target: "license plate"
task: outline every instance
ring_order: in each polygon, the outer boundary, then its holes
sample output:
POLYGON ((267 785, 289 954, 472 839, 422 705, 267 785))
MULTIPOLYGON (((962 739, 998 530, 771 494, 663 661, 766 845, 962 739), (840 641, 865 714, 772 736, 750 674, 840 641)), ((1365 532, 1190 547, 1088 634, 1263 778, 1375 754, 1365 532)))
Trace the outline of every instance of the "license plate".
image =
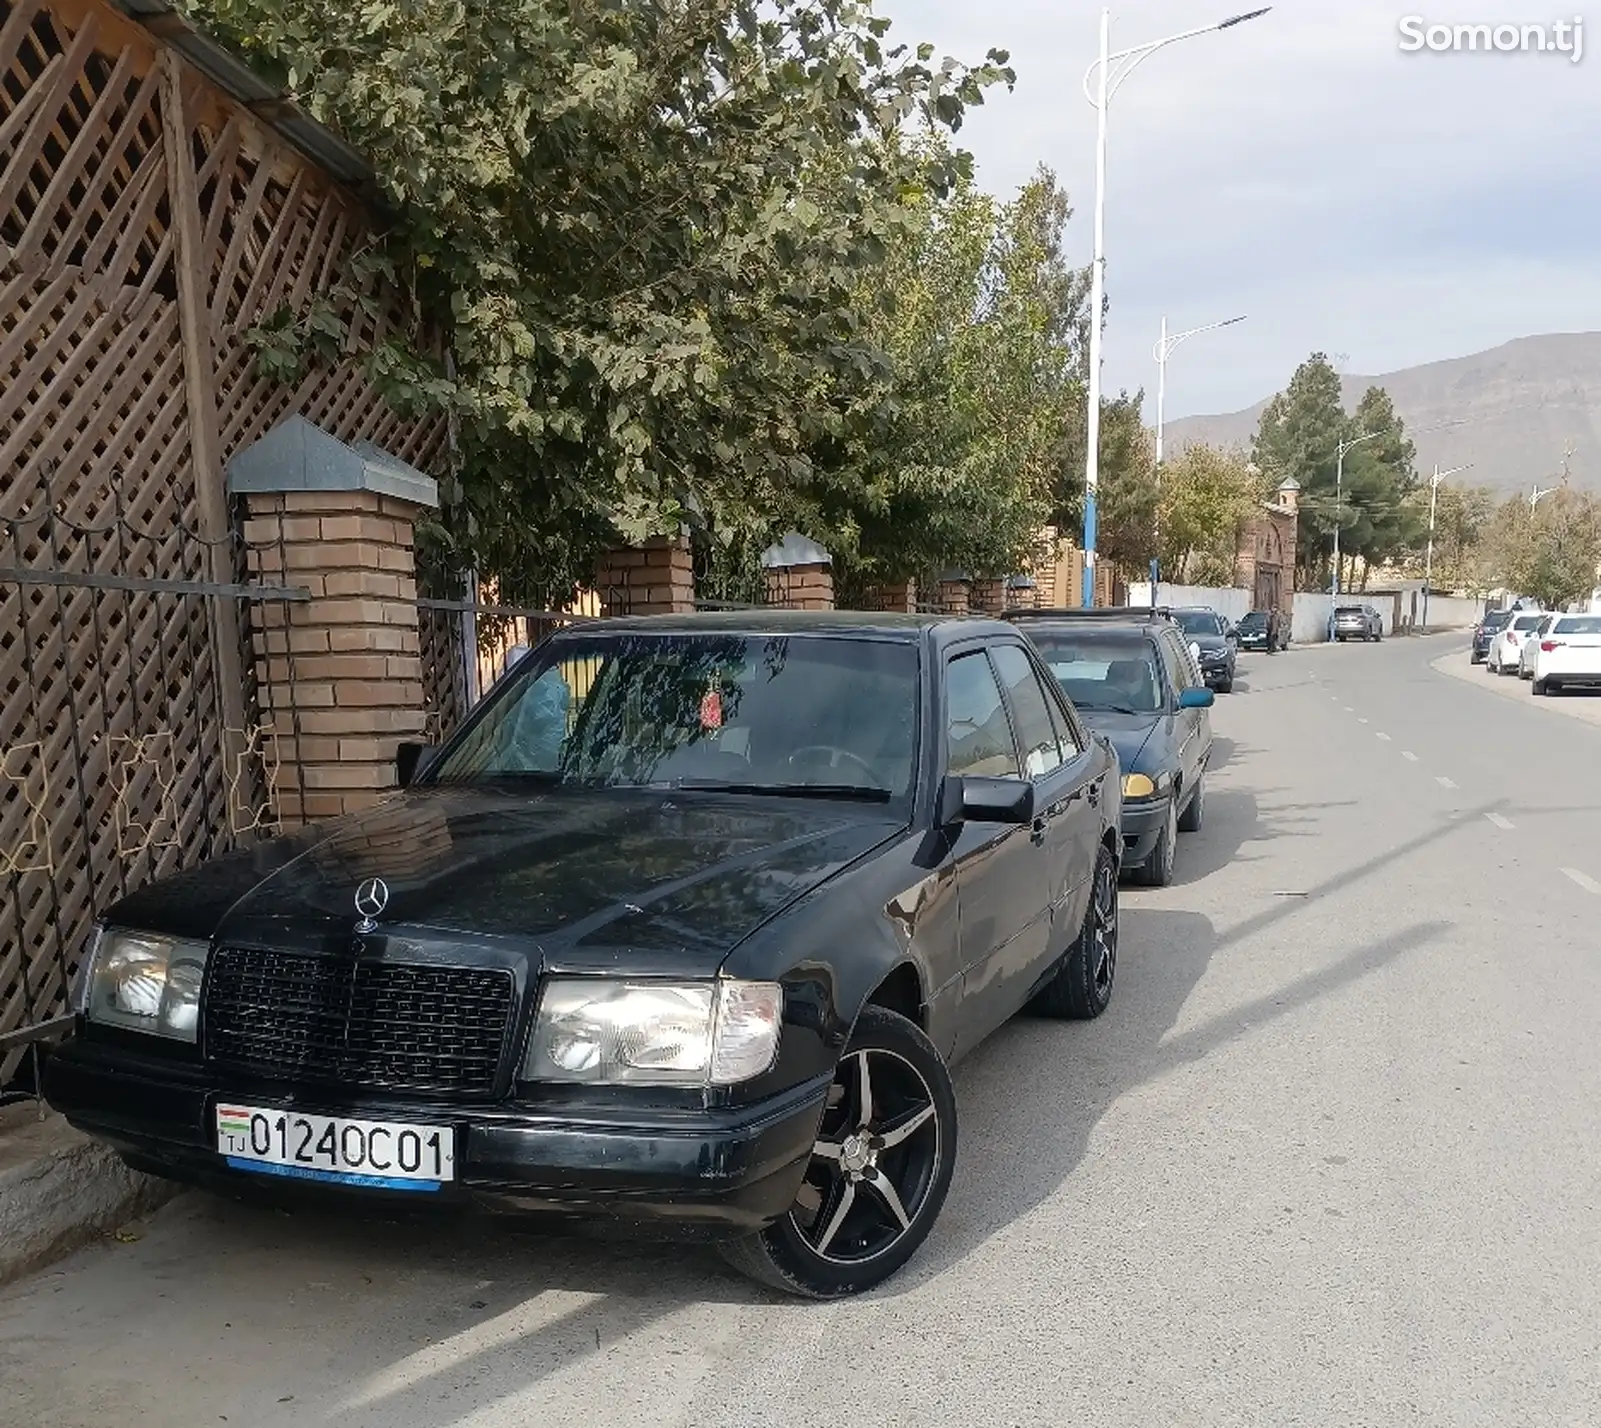
POLYGON ((379 1122, 221 1103, 216 1109, 217 1149, 231 1168, 267 1175, 369 1188, 434 1192, 455 1178, 453 1131, 449 1127, 379 1122))

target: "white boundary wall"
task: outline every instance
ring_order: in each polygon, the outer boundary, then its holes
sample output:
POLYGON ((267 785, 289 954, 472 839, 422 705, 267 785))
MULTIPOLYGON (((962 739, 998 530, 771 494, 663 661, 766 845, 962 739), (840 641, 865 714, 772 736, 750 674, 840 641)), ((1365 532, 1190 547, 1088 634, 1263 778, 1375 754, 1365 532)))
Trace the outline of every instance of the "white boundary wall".
MULTIPOLYGON (((1192 587, 1163 583, 1158 586, 1156 604, 1169 607, 1196 606, 1210 607, 1235 623, 1252 608, 1252 591, 1241 588, 1192 587)), ((1328 624, 1336 601, 1329 593, 1297 592, 1294 596, 1291 643, 1308 644, 1328 641, 1328 624)), ((1481 600, 1431 595, 1429 603, 1429 622, 1431 630, 1467 629, 1477 621, 1484 607, 1481 600)), ((1379 611, 1385 635, 1394 634, 1394 595, 1367 596, 1360 592, 1343 592, 1338 603, 1371 604, 1379 611)), ((1128 600, 1131 606, 1148 606, 1151 602, 1149 582, 1130 584, 1128 600)), ((1407 591, 1401 600, 1403 620, 1411 619, 1414 592, 1407 591)), ((1422 601, 1418 592, 1416 620, 1421 623, 1422 601)))

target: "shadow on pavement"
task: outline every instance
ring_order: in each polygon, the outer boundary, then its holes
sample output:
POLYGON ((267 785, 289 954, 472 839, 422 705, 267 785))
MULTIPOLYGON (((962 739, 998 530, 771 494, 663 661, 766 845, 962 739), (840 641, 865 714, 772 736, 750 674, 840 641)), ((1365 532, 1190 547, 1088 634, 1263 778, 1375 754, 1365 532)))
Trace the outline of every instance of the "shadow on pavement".
MULTIPOLYGON (((602 1242, 528 1231, 488 1218, 444 1221, 313 1211, 288 1213, 192 1194, 159 1216, 139 1249, 143 1275, 116 1274, 114 1248, 81 1271, 90 1301, 75 1314, 140 1326, 118 1342, 127 1368, 106 1367, 98 1381, 107 1407, 154 1345, 181 1331, 192 1363, 245 1361, 216 1388, 216 1409, 229 1413, 247 1393, 260 1409, 239 1423, 458 1425, 591 1357, 634 1352, 672 1316, 686 1315, 661 1353, 694 1338, 696 1305, 723 1303, 763 1317, 811 1312, 803 1302, 777 1300, 724 1267, 704 1249, 602 1242), (271 1413, 272 1383, 284 1416, 271 1413)), ((1339 872, 1291 902, 1276 903, 1220 934, 1206 916, 1126 901, 1117 997, 1105 1017, 1086 1024, 1019 1018, 956 1069, 962 1145, 952 1195, 932 1236, 909 1268, 876 1294, 895 1298, 947 1271, 1071 1183, 1095 1127, 1121 1097, 1381 969, 1443 934, 1443 924, 1414 923, 1261 997, 1173 1034, 1188 1000, 1218 954, 1472 824, 1498 804, 1464 810, 1403 845, 1339 872)), ((1241 837, 1294 832, 1311 810, 1261 810, 1256 794, 1224 790, 1212 858, 1225 861, 1241 837)), ((0 1358, 44 1335, 72 1333, 73 1311, 63 1305, 44 1323, 0 1299, 0 1358)), ((1207 844, 1187 848, 1197 870, 1207 844)), ((50 1406, 24 1393, 19 1408, 50 1406)), ((76 1374, 72 1394, 88 1390, 76 1374)))

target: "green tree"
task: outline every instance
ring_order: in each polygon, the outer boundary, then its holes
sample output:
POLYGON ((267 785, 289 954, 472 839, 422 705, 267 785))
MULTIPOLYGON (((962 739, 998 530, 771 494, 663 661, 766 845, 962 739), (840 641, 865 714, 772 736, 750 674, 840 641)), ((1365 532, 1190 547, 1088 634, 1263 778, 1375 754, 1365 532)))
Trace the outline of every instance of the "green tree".
POLYGON ((1298 578, 1303 587, 1316 584, 1331 555, 1337 513, 1345 510, 1335 493, 1338 445, 1348 435, 1348 422, 1342 406, 1340 377, 1324 353, 1314 353, 1298 367, 1286 389, 1271 399, 1261 416, 1251 452, 1255 463, 1275 487, 1289 477, 1300 483, 1300 517, 1297 550, 1298 578))
POLYGON ((1436 495, 1434 579, 1437 588, 1466 589, 1475 593, 1486 591, 1490 584, 1484 577, 1484 553, 1485 539, 1496 513, 1494 494, 1486 487, 1461 487, 1442 481, 1436 495))
POLYGON ((916 198, 914 219, 895 240, 860 300, 869 320, 862 336, 887 354, 887 369, 873 386, 854 396, 845 427, 850 436, 813 456, 820 499, 815 523, 835 534, 836 574, 848 592, 875 581, 932 575, 954 566, 978 574, 1006 574, 1022 566, 1046 522, 1060 436, 1079 393, 1070 368, 1074 326, 1062 304, 1071 304, 1076 281, 1061 259, 1060 236, 1069 211, 1052 175, 1042 170, 1011 202, 1002 205, 963 178, 946 197, 926 194, 916 198))
POLYGON ((1241 453, 1193 443, 1162 465, 1160 491, 1160 556, 1165 578, 1180 584, 1229 585, 1233 584, 1238 533, 1241 523, 1253 514, 1268 490, 1265 478, 1241 453))
POLYGON ((1596 587, 1601 563, 1601 499, 1565 485, 1541 501, 1532 514, 1521 496, 1506 502, 1497 518, 1499 553, 1506 585, 1517 593, 1535 598, 1546 609, 1559 609, 1587 599, 1596 587))
POLYGON ((1277 483, 1290 476, 1300 483, 1300 529, 1297 550, 1298 577, 1303 586, 1326 584, 1338 529, 1343 585, 1349 585, 1347 570, 1368 570, 1418 549, 1426 537, 1427 501, 1419 502, 1414 448, 1387 392, 1371 386, 1350 416, 1343 410, 1340 377, 1323 353, 1315 353, 1298 368, 1286 390, 1273 398, 1263 412, 1253 447, 1256 464, 1277 483), (1348 448, 1342 465, 1339 459, 1340 445, 1368 438, 1348 448))
MULTIPOLYGON (((459 414, 461 464, 441 486, 446 507, 433 544, 444 563, 496 575, 503 599, 552 598, 552 588, 581 579, 595 550, 615 530, 634 537, 673 527, 689 513, 721 530, 763 531, 813 502, 813 451, 844 434, 858 396, 883 378, 885 354, 863 334, 860 299, 866 276, 918 211, 907 195, 941 196, 969 170, 967 157, 947 146, 899 143, 908 130, 953 131, 989 85, 1013 79, 999 51, 976 68, 887 44, 888 23, 859 0, 468 0, 360 0, 343 7, 302 0, 187 0, 190 12, 368 156, 394 214, 368 256, 419 320, 366 355, 396 402, 449 404, 459 414)), ((278 357, 313 361, 313 339, 351 311, 349 295, 331 295, 312 332, 295 332, 282 314, 278 357)))

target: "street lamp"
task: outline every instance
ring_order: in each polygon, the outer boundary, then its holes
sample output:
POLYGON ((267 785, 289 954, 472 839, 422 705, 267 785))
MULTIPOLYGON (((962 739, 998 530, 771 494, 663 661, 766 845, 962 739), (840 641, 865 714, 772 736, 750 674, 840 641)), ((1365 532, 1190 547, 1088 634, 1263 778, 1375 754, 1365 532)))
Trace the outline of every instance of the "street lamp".
POLYGON ((1339 596, 1340 560, 1340 518, 1343 507, 1343 469, 1345 457, 1349 450, 1364 442, 1388 434, 1392 429, 1386 428, 1351 439, 1340 441, 1337 448, 1336 508, 1334 532, 1332 588, 1331 593, 1334 598, 1339 596))
POLYGON ((1183 342, 1196 335, 1242 322, 1247 319, 1243 315, 1193 328, 1170 336, 1167 329, 1167 319, 1164 314, 1161 323, 1161 336, 1152 353, 1158 367, 1157 414, 1155 441, 1155 462, 1158 468, 1162 463, 1165 415, 1165 370, 1169 354, 1183 342))
POLYGON ((1437 463, 1430 481, 1430 508, 1425 577, 1423 596, 1422 629, 1424 634, 1428 634, 1428 611, 1432 577, 1432 560, 1434 544, 1437 492, 1439 485, 1447 477, 1472 468, 1472 462, 1441 473, 1437 463))
POLYGON ((1083 581, 1083 605, 1090 608, 1094 603, 1102 344, 1102 312, 1104 304, 1104 221, 1107 121, 1107 103, 1129 73, 1154 51, 1188 38, 1223 30, 1267 14, 1269 6, 1123 50, 1110 53, 1110 10, 1103 7, 1100 26, 1099 57, 1085 74, 1083 85, 1086 96, 1097 111, 1096 178, 1093 236, 1091 312, 1084 532, 1085 567, 1083 581), (1091 94, 1090 79, 1098 74, 1096 91, 1091 94))
POLYGON ((1560 487, 1547 488, 1543 489, 1538 488, 1537 483, 1532 487, 1530 507, 1532 517, 1537 505, 1538 500, 1560 489, 1560 487))

